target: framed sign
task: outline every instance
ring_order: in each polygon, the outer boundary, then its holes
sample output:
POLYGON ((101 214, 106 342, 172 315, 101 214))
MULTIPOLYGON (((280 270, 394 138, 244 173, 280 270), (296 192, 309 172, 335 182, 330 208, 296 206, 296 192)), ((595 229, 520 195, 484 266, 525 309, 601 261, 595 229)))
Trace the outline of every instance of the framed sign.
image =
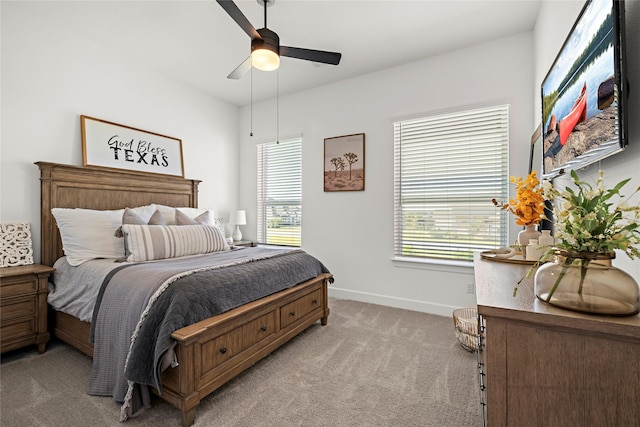
POLYGON ((182 150, 182 141, 179 139, 82 115, 81 116, 83 166, 96 166, 114 169, 123 169, 184 177, 182 150))
POLYGON ((365 156, 365 133, 356 134, 329 138, 324 139, 324 192, 349 191, 364 191, 365 173, 364 154, 365 156))

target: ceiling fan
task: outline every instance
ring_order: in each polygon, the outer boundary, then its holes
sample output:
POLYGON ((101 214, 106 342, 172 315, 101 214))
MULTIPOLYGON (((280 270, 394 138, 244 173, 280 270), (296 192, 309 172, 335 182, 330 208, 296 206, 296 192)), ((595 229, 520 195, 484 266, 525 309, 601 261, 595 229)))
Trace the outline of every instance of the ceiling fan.
POLYGON ((265 71, 270 71, 278 69, 281 56, 334 65, 338 65, 341 58, 341 53, 285 46, 281 46, 279 42, 279 35, 267 28, 267 7, 272 6, 276 0, 257 0, 258 3, 264 7, 264 28, 256 30, 232 0, 216 0, 230 16, 251 38, 251 55, 226 77, 230 79, 239 79, 253 67, 265 71))

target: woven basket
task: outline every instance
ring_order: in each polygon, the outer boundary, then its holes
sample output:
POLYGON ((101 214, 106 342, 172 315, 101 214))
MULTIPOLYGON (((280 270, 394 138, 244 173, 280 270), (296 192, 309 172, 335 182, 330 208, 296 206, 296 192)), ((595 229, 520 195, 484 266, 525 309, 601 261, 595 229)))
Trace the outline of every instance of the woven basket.
POLYGON ((456 337, 462 347, 471 352, 477 351, 478 347, 478 331, 477 308, 461 308, 453 311, 453 317, 456 337))

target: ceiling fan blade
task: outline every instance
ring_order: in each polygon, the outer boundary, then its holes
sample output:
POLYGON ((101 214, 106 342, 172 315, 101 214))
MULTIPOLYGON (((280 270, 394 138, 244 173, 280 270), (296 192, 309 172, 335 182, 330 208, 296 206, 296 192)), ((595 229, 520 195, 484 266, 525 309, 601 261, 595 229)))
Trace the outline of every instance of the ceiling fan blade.
POLYGON ((232 0, 216 0, 220 5, 239 26, 253 39, 261 39, 261 37, 257 31, 254 27, 243 14, 237 6, 232 0))
POLYGON ((279 51, 280 55, 293 58, 334 65, 338 65, 341 59, 342 54, 340 53, 300 48, 285 46, 280 46, 279 51))
POLYGON ((226 77, 229 79, 239 79, 243 77, 251 68, 251 57, 249 57, 244 61, 226 77))

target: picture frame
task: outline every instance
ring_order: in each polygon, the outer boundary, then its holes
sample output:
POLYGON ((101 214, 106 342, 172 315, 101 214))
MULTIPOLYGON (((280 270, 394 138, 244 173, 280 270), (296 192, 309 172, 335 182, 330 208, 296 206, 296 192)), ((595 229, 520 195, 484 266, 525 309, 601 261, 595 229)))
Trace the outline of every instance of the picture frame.
POLYGON ((324 139, 324 192, 351 191, 364 191, 365 187, 365 133, 347 135, 327 138, 324 139))
POLYGON ((531 142, 529 157, 529 163, 528 174, 535 170, 539 178, 542 173, 542 159, 543 155, 542 151, 543 147, 542 146, 543 142, 542 137, 542 125, 540 122, 537 127, 532 134, 530 144, 531 142))
POLYGON ((87 116, 81 114, 82 154, 84 166, 94 166, 112 169, 121 169, 175 176, 184 177, 184 170, 181 139, 112 122, 87 116))

